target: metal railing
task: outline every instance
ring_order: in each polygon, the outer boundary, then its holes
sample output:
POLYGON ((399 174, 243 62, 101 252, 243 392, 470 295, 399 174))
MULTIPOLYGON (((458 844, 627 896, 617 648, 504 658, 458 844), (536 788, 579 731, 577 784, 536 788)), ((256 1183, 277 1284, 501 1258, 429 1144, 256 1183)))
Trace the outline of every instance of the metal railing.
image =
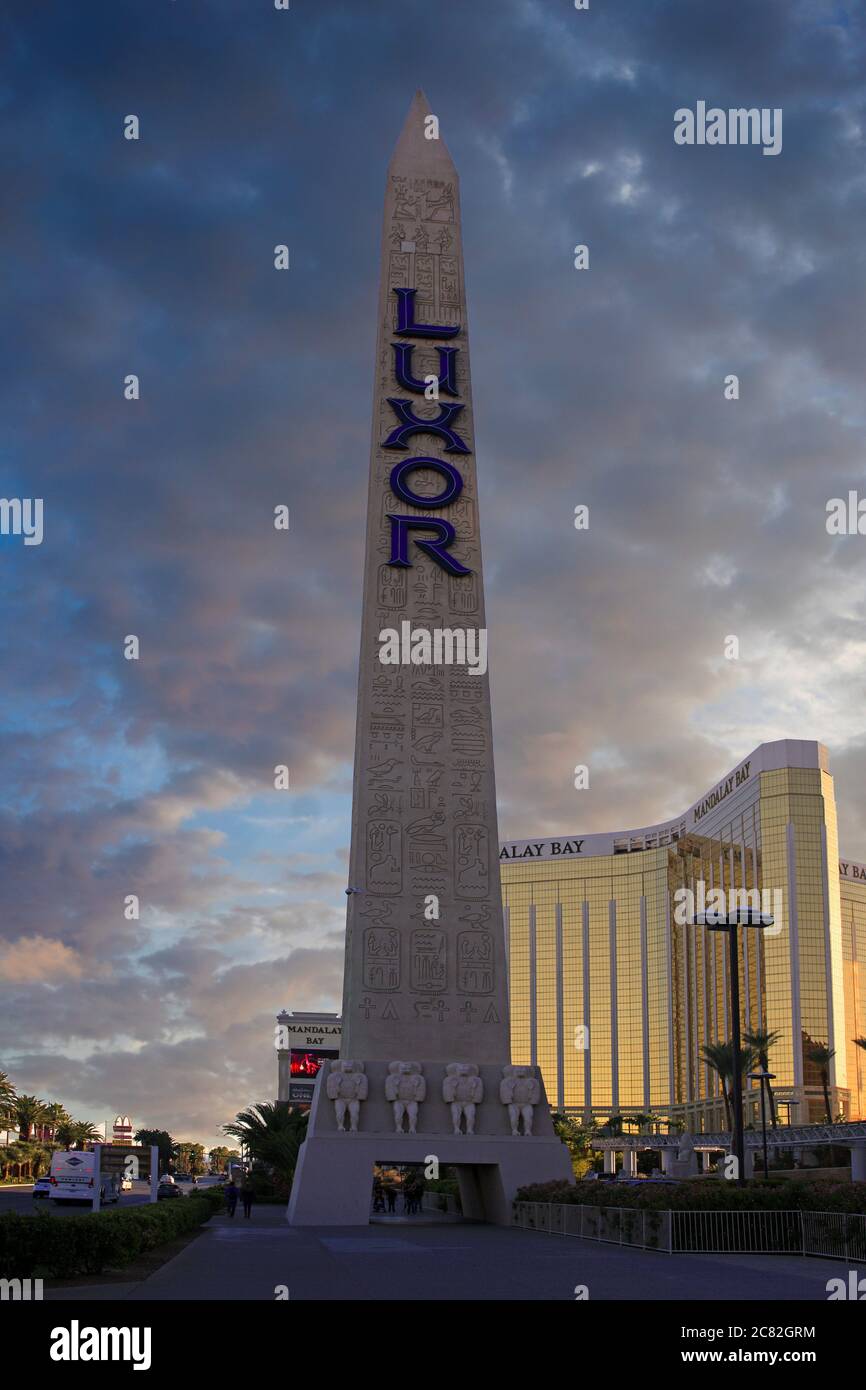
POLYGON ((646 1249, 670 1250, 670 1211, 650 1211, 621 1207, 601 1207, 593 1205, 516 1202, 514 1206, 514 1223, 524 1229, 536 1230, 551 1234, 566 1235, 646 1249))
POLYGON ((667 1253, 749 1253, 792 1254, 866 1262, 866 1215, 801 1211, 664 1211, 590 1205, 514 1202, 513 1224, 520 1228, 556 1235, 570 1236, 667 1253))

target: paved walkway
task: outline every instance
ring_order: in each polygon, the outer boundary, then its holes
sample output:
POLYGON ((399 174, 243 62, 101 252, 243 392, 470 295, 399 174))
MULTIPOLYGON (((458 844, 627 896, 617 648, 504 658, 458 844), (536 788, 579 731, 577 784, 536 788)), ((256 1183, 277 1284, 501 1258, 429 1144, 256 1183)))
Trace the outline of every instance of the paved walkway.
POLYGON ((254 1208, 252 1218, 218 1216, 180 1254, 140 1284, 97 1285, 45 1292, 54 1300, 274 1300, 278 1286, 287 1286, 290 1300, 574 1300, 576 1285, 587 1285, 590 1300, 709 1301, 723 1299, 760 1302, 771 1299, 827 1301, 826 1280, 848 1274, 845 1262, 791 1257, 666 1255, 512 1229, 470 1224, 379 1224, 361 1228, 289 1228, 281 1206, 254 1208))

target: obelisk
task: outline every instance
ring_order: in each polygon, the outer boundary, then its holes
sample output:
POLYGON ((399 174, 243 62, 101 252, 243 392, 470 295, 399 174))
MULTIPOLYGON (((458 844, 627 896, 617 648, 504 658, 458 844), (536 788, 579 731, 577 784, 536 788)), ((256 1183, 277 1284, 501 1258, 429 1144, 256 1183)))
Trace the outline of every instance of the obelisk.
POLYGON ((294 1225, 367 1223, 374 1162, 455 1165, 465 1214, 507 1222, 514 1192, 521 1183, 571 1177, 569 1153, 555 1136, 538 1068, 511 1068, 483 584, 458 177, 434 116, 420 91, 415 97, 388 168, 383 229, 364 576, 348 900, 341 1057, 320 1070, 287 1215, 294 1225))
POLYGON ((343 1009, 343 1056, 391 1059, 398 1038, 417 1056, 447 1061, 463 1056, 486 1062, 509 1058, 509 1029, 488 674, 433 661, 382 663, 383 632, 410 633, 403 656, 425 657, 423 634, 460 633, 477 653, 486 637, 458 176, 422 92, 415 96, 388 170, 384 212, 363 602, 343 1009), (442 522, 454 532, 454 541, 441 547, 442 522), (406 498, 432 499, 427 508, 406 498))

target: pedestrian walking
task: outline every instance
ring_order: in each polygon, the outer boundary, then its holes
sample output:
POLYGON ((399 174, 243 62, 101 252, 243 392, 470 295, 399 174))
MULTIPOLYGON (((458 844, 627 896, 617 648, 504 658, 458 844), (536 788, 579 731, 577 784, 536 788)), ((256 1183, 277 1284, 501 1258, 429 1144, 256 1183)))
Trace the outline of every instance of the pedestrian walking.
POLYGON ((385 1193, 388 1206, 388 1213, 394 1213, 396 1209, 396 1191, 393 1185, 389 1183, 385 1188, 385 1193))
POLYGON ((254 1191, 250 1183, 245 1180, 242 1186, 240 1195, 243 1206, 245 1218, 249 1218, 251 1214, 251 1208, 254 1198, 254 1191))
POLYGON ((229 1216, 233 1218, 235 1214, 238 1200, 239 1192, 237 1187, 233 1180, 225 1187, 225 1197, 229 1216))

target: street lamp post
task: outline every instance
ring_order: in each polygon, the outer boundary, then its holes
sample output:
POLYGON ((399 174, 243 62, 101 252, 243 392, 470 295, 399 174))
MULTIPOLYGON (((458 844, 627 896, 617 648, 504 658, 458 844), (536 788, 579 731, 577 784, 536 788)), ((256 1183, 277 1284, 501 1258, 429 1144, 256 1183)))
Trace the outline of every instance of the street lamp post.
POLYGON ((694 925, 704 925, 710 930, 728 932, 730 970, 732 1079, 733 1101, 733 1145, 737 1163, 736 1181, 741 1184, 745 1182, 745 1174, 740 1023, 739 962, 737 929, 740 924, 762 929, 774 924, 774 916, 753 909, 737 907, 727 913, 712 910, 696 915, 694 925))
POLYGON ((775 1079, 775 1075, 763 1069, 749 1074, 749 1079, 759 1081, 761 1089, 760 1094, 761 1117, 764 1165, 764 1178, 769 1179, 765 1094, 765 1084, 769 1085, 769 1082, 775 1079))

